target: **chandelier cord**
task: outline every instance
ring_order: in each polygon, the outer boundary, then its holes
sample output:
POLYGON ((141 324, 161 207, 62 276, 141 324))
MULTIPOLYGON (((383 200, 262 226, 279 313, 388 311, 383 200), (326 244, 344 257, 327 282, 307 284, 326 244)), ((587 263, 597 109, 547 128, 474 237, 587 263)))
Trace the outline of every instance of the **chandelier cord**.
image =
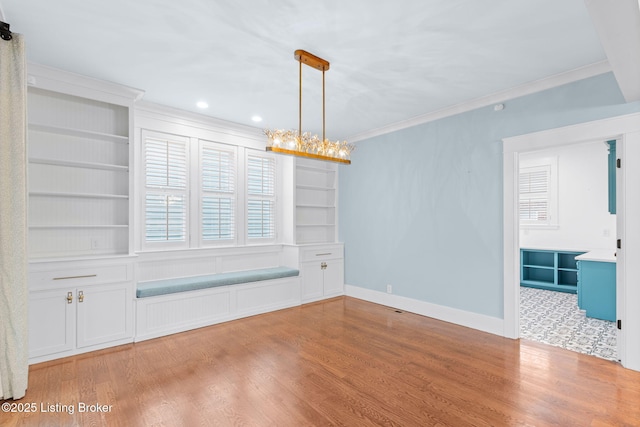
POLYGON ((302 61, 299 61, 299 119, 298 134, 299 138, 301 138, 302 132, 302 61))
POLYGON ((323 144, 326 139, 325 132, 325 71, 323 68, 322 73, 322 138, 323 144))

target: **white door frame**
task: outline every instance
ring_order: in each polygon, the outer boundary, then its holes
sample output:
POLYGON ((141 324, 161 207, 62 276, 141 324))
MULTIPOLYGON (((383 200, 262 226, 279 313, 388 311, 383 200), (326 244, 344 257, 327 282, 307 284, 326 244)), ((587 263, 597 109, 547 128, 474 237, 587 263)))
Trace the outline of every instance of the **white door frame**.
POLYGON ((617 249, 617 316, 622 322, 622 330, 618 331, 618 355, 623 366, 640 371, 640 279, 640 262, 626 262, 626 260, 640 260, 640 221, 625 221, 625 218, 640 218, 640 185, 626 185, 626 183, 640 183, 640 113, 626 115, 503 139, 503 243, 504 265, 504 336, 515 339, 519 338, 520 278, 520 263, 518 197, 519 153, 597 140, 617 139, 616 152, 618 158, 622 159, 622 168, 617 171, 617 239, 622 239, 622 249, 617 249))

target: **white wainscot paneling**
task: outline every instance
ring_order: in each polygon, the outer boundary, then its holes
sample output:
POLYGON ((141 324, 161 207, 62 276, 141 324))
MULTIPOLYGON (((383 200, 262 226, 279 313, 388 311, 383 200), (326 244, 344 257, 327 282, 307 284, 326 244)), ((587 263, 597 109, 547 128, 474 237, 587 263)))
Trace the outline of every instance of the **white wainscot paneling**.
POLYGON ((280 252, 270 252, 266 253, 259 253, 248 255, 243 254, 241 255, 220 256, 219 267, 220 272, 227 272, 248 270, 274 267, 278 266, 280 256, 280 252))
POLYGON ((237 302, 237 314, 243 316, 267 312, 277 309, 300 304, 300 282, 298 278, 264 281, 246 285, 237 288, 236 294, 237 302))
POLYGON ((206 257, 182 258, 175 259, 169 258, 152 261, 140 262, 138 265, 138 281, 160 280, 169 278, 194 276, 201 275, 215 274, 216 270, 216 258, 212 256, 204 256, 206 257))
POLYGON ((231 291, 226 287, 173 294, 156 297, 137 299, 136 304, 137 311, 136 330, 136 341, 144 340, 213 324, 231 318, 231 291))
POLYGON ((233 285, 145 298, 136 299, 136 335, 135 342, 189 330, 222 322, 248 316, 300 305, 300 281, 298 277, 263 281, 240 285, 233 285))

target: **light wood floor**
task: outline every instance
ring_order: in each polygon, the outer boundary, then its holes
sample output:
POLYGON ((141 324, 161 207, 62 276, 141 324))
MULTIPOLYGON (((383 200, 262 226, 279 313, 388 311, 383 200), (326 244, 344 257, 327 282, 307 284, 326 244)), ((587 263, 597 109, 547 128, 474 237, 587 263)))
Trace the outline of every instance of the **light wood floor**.
POLYGON ((344 297, 222 324, 189 332, 31 366, 28 394, 20 403, 35 403, 39 408, 35 413, 9 414, 0 412, 0 425, 83 426, 205 426, 209 425, 284 426, 320 425, 479 426, 607 426, 640 425, 640 373, 624 369, 616 363, 533 342, 511 340, 354 299, 344 297), (112 405, 109 413, 78 413, 79 403, 112 405), (73 406, 74 414, 39 411, 41 404, 73 406))

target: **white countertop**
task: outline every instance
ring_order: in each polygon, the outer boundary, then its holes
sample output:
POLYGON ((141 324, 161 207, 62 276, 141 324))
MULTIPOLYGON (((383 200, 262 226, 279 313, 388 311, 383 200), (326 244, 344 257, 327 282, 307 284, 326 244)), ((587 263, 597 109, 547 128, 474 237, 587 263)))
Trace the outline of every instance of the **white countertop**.
POLYGON ((615 263, 616 261, 615 250, 597 249, 575 257, 576 260, 581 261, 592 261, 607 262, 611 262, 615 263))
POLYGON ((520 249, 525 250, 540 250, 545 251, 568 252, 575 252, 584 253, 586 249, 582 248, 578 248, 556 247, 551 247, 545 246, 547 247, 527 246, 521 246, 520 249))

